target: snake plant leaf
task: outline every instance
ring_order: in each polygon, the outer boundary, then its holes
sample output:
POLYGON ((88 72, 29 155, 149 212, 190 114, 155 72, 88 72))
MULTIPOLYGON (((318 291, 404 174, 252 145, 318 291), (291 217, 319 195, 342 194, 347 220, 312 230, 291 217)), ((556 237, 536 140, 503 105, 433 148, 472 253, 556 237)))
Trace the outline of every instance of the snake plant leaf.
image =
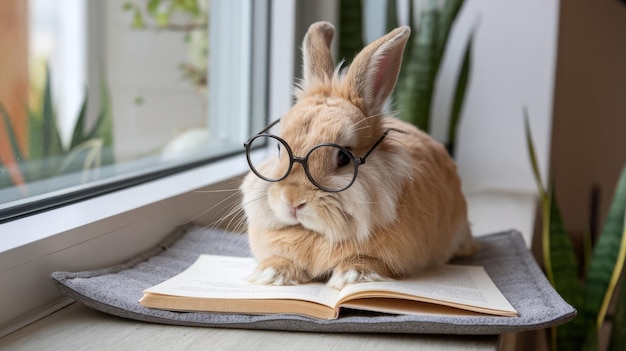
POLYGON ((41 107, 34 110, 30 108, 28 110, 28 123, 27 127, 28 139, 28 160, 23 163, 25 177, 27 181, 30 181, 42 178, 46 176, 43 170, 44 168, 42 160, 44 157, 43 132, 43 123, 41 107), (34 111, 39 109, 39 112, 34 111))
POLYGON ((600 236, 593 252, 587 276, 586 285, 585 305, 583 312, 587 317, 595 322, 591 327, 598 329, 602 326, 609 304, 623 269, 626 252, 626 237, 624 233, 624 226, 626 203, 626 166, 621 174, 600 236))
MULTIPOLYGON (((556 200, 554 187, 550 187, 548 193, 543 187, 528 117, 526 109, 524 109, 525 116, 525 129, 528 152, 540 199, 542 222, 541 234, 543 262, 548 279, 555 288, 567 302, 577 308, 582 306, 583 291, 578 279, 578 267, 571 240, 565 229, 559 208, 556 200)), ((584 328, 585 324, 583 317, 579 315, 567 324, 552 329, 552 337, 553 349, 561 349, 565 350, 576 349, 584 342, 584 328)))
POLYGON ((464 2, 463 0, 446 0, 440 12, 441 13, 438 24, 439 26, 435 43, 436 48, 435 71, 438 71, 446 46, 451 29, 452 26, 464 2))
MULTIPOLYGON (((583 298, 584 294, 583 289, 578 277, 578 265, 571 238, 565 229, 553 186, 551 186, 548 195, 542 200, 542 210, 543 230, 542 237, 548 237, 543 243, 547 242, 548 248, 544 247, 544 263, 549 262, 546 266, 547 271, 549 266, 552 274, 547 274, 551 279, 555 288, 563 298, 566 301, 579 310, 584 304, 583 298)), ((556 328, 556 335, 555 342, 558 350, 574 350, 580 347, 585 341, 585 327, 586 321, 583 315, 578 315, 569 323, 556 328)))
MULTIPOLYGON (((578 347, 583 351, 598 351, 599 341, 599 334, 597 330, 593 329, 589 331, 588 331, 585 337, 584 343, 580 346, 578 347)), ((570 348, 563 348, 563 350, 573 350, 570 348)))
POLYGON ((340 18, 339 39, 339 60, 345 59, 346 63, 350 63, 356 54, 363 48, 362 27, 362 5, 361 0, 340 0, 339 5, 340 18))
MULTIPOLYGON (((405 86, 405 80, 413 79, 414 78, 407 74, 408 69, 407 67, 411 60, 412 47, 414 39, 418 32, 414 25, 414 3, 412 0, 408 2, 408 25, 412 31, 410 39, 406 42, 401 65, 400 72, 395 88, 392 94, 392 103, 396 108, 398 104, 398 96, 405 86)), ((393 0, 388 2, 387 11, 387 18, 395 16, 397 17, 397 3, 393 0)))
POLYGON ((88 96, 85 90, 85 97, 82 104, 79 114, 75 123, 70 144, 70 150, 71 150, 83 142, 88 139, 84 131, 86 119, 87 112, 87 108, 88 96))
MULTIPOLYGON (((51 74, 48 66, 46 66, 46 78, 42 100, 42 126, 43 130, 42 149, 43 159, 42 157, 43 169, 43 175, 53 174, 58 165, 55 161, 57 157, 63 154, 63 148, 59 132, 57 127, 56 118, 53 106, 53 102, 51 88, 51 74)), ((42 178, 37 175, 37 179, 42 178)))
MULTIPOLYGON (((15 163, 15 167, 11 170, 6 165, 1 168, 6 171, 6 177, 12 181, 11 184, 22 184, 25 180, 22 164, 25 159, 23 150, 22 151, 18 142, 16 133, 8 113, 2 104, 0 104, 0 112, 5 128, 6 133, 8 134, 9 144, 13 153, 15 163)), ((5 174, 5 171, 1 172, 5 174)))
POLYGON ((85 140, 96 139, 102 140, 102 145, 101 149, 102 153, 102 165, 106 165, 114 163, 113 146, 113 127, 112 104, 107 82, 105 74, 100 73, 100 84, 99 88, 100 92, 100 112, 96 121, 91 130, 87 134, 85 140))
POLYGON ((2 104, 0 104, 0 114, 2 115, 3 121, 5 128, 6 133, 8 134, 9 142, 12 151, 15 159, 17 162, 24 160, 24 154, 21 149, 17 139, 17 136, 15 130, 8 113, 2 104))
POLYGON ((397 12, 397 5, 396 0, 387 0, 386 17, 386 31, 387 33, 398 27, 399 25, 398 17, 397 12))
MULTIPOLYGON (((624 283, 624 278, 622 278, 622 282, 617 297, 617 302, 615 308, 613 322, 609 342, 608 351, 620 351, 624 349, 624 345, 626 345, 626 283, 624 283)), ((626 236, 626 234, 622 235, 626 236)))
POLYGON ((43 124, 41 112, 37 113, 29 108, 28 113, 28 127, 27 125, 28 133, 28 156, 29 160, 40 160, 44 157, 43 152, 43 124))
POLYGON ((528 113, 526 106, 523 110, 524 116, 524 121, 526 140, 527 147, 528 153, 530 160, 533 174, 540 197, 542 198, 546 196, 546 191, 543 185, 541 178, 541 174, 539 170, 534 144, 531 131, 528 113))
POLYGON ((450 155, 454 156, 457 131, 460 120, 462 108, 465 98, 466 91, 469 78, 470 65, 471 65, 472 36, 470 36, 466 46, 461 69, 457 78, 452 108, 448 126, 447 141, 446 147, 450 155))
POLYGON ((402 79, 397 96, 397 107, 399 111, 399 118, 412 124, 424 131, 429 131, 431 103, 436 75, 436 41, 438 26, 439 11, 435 0, 430 2, 430 6, 422 13, 418 31, 413 37, 409 55, 410 58, 405 67, 405 72, 401 73, 408 75, 407 79, 402 79))
POLYGON ((575 255, 572 241, 565 229, 559 207, 556 198, 554 187, 551 187, 547 200, 548 209, 544 208, 549 224, 549 257, 551 265, 554 284, 556 288, 566 301, 578 307, 582 306, 582 288, 578 278, 578 263, 575 255))

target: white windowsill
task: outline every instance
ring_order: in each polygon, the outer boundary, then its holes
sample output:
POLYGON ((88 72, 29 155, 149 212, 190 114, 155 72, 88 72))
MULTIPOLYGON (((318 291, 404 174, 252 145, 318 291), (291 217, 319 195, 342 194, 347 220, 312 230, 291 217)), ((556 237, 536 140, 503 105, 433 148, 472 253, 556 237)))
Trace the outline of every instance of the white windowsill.
POLYGON ((99 268, 121 262, 154 246, 176 227, 192 221, 211 225, 221 213, 221 207, 208 211, 213 203, 218 203, 230 196, 236 202, 239 183, 238 176, 248 171, 248 166, 242 154, 218 162, 64 207, 5 223, 0 225, 0 280, 12 283, 0 285, 0 311, 0 336, 17 329, 63 306, 67 300, 49 282, 50 273, 54 271, 79 271, 99 268))
MULTIPOLYGON (((144 348, 148 345, 155 349, 175 349, 181 340, 177 335, 187 334, 189 343, 195 346, 214 346, 217 341, 224 347, 236 345, 240 348, 256 348, 260 345, 281 349, 293 349, 296 344, 302 349, 319 349, 321 336, 326 339, 329 346, 344 348, 386 348, 390 345, 407 348, 426 347, 433 349, 450 348, 460 350, 493 350, 498 348, 498 337, 468 337, 450 338, 446 336, 405 336, 391 335, 357 336, 330 334, 288 333, 289 342, 276 343, 277 338, 286 338, 285 333, 279 332, 176 327, 132 322, 94 311, 80 304, 72 304, 38 321, 0 339, 0 348, 6 346, 17 349, 31 349, 43 345, 50 350, 67 348, 69 339, 76 340, 76 345, 88 345, 96 343, 103 348, 144 348)), ((156 242, 173 228, 191 219, 190 212, 199 213, 199 209, 178 213, 174 209, 179 208, 180 200, 192 207, 199 205, 188 201, 190 197, 206 194, 193 192, 197 188, 209 183, 227 180, 223 170, 227 169, 238 175, 248 170, 244 159, 240 157, 217 164, 144 185, 139 189, 105 199, 112 208, 98 210, 95 214, 90 211, 65 210, 79 218, 91 218, 97 222, 104 222, 103 229, 88 233, 80 230, 88 223, 76 220, 74 228, 57 224, 49 227, 61 235, 74 232, 91 237, 78 245, 89 246, 88 241, 103 242, 132 237, 142 241, 142 248, 149 242, 156 242), (137 233, 137 228, 144 228, 148 231, 158 228, 159 232, 148 237, 137 233), (164 214, 171 219, 162 225, 149 225, 164 214), (133 195, 147 197, 143 200, 131 199, 133 195), (118 200, 121 195, 130 196, 124 201, 118 200)), ((530 248, 535 212, 535 198, 533 194, 492 191, 482 191, 467 194, 470 218, 474 234, 478 236, 509 229, 519 229, 530 248)), ((117 242, 116 260, 120 261, 132 256, 131 249, 122 249, 117 242)), ((47 264, 46 257, 22 263, 26 267, 47 264)), ((92 267, 74 269, 93 269, 116 263, 104 264, 97 259, 91 259, 92 267)), ((55 300, 57 308, 69 303, 67 299, 55 300)), ((26 323, 25 319, 19 323, 13 322, 13 331, 26 323)), ((72 251, 71 247, 51 255, 63 256, 64 251, 72 251)), ((49 276, 49 272, 45 270, 38 279, 49 276)), ((6 266, 1 266, 0 279, 5 279, 2 275, 6 266)), ((48 271, 59 270, 51 266, 48 271)), ((10 331, 5 324, 4 331, 10 331)), ((94 203, 92 210, 98 209, 94 203)), ((230 184, 238 185, 238 181, 230 184)))
MULTIPOLYGON (((0 254, 24 245, 98 221, 174 196, 189 192, 204 186, 222 181, 244 173, 248 171, 248 166, 244 157, 236 156, 228 159, 184 172, 129 188, 104 195, 75 204, 5 223, 0 225, 0 254)), ((0 255, 0 271, 6 268, 2 255, 0 255)))

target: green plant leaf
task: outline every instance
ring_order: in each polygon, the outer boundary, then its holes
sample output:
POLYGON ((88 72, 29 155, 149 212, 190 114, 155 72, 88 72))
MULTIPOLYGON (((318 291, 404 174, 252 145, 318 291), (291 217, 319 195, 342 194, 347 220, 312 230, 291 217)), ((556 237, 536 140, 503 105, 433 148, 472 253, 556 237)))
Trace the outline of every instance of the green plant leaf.
POLYGON ((469 78, 469 74, 471 62, 471 52, 473 37, 471 35, 466 45, 466 46, 461 69, 457 78, 452 108, 449 121, 447 142, 446 147, 450 155, 454 157, 457 131, 460 120, 463 103, 464 103, 466 90, 469 78))
POLYGON ((148 13, 154 16, 159 11, 160 3, 161 5, 161 0, 149 0, 146 6, 148 13))
POLYGON ((155 20, 156 20, 158 25, 162 27, 165 27, 169 25, 170 21, 170 16, 168 12, 159 12, 154 15, 155 20))
POLYGON ((609 341, 608 351, 622 351, 626 342, 626 283, 624 283, 624 279, 622 276, 622 282, 617 297, 611 333, 609 341))
POLYGON ((44 173, 43 168, 44 170, 43 162, 41 161, 44 157, 43 130, 43 121, 41 113, 37 113, 30 109, 28 109, 28 121, 27 130, 28 136, 27 140, 28 144, 28 161, 24 163, 24 176, 27 181, 42 178, 44 173))
POLYGON ((88 95, 86 90, 85 92, 85 97, 83 101, 82 105, 73 130, 72 137, 69 149, 71 150, 83 142, 87 139, 86 135, 84 131, 86 119, 87 111, 88 95))
POLYGON ((452 26, 464 2, 463 0, 446 0, 440 12, 439 28, 437 32, 436 43, 436 48, 435 71, 438 71, 440 62, 441 62, 446 46, 452 26))
POLYGON ((37 114, 33 111, 29 109, 28 114, 28 158, 31 160, 39 160, 43 158, 43 123, 41 114, 37 114))
MULTIPOLYGON (((5 130, 8 135, 9 142, 15 161, 15 167, 13 171, 19 174, 11 174, 11 172, 8 168, 8 166, 2 166, 2 173, 0 176, 3 179, 8 179, 8 183, 12 185, 27 180, 24 174, 23 164, 25 160, 24 153, 20 148, 15 130, 8 113, 2 104, 0 104, 0 112, 5 128, 5 130)), ((0 180, 0 183, 4 184, 5 180, 0 180)))
MULTIPOLYGON (((411 60, 412 48, 415 36, 417 36, 417 31, 414 25, 414 2, 411 0, 408 3, 408 25, 411 29, 411 37, 407 40, 403 54, 403 57, 399 74, 396 86, 392 94, 392 103, 398 108, 399 95, 403 93, 408 83, 404 82, 413 78, 407 73, 410 69, 406 68, 410 65, 411 60)), ((389 6, 387 8, 388 13, 386 17, 390 17, 389 11, 396 11, 398 10, 389 6)))
POLYGON ((43 158, 43 174, 33 175, 36 179, 40 179, 54 173, 55 170, 58 165, 57 156, 63 155, 63 149, 59 133, 57 126, 55 113, 53 107, 53 102, 51 90, 51 80, 52 78, 48 66, 46 66, 46 78, 42 100, 42 118, 43 136, 42 140, 43 144, 43 158))
POLYGON ((133 16, 132 27, 140 29, 141 28, 145 28, 145 22, 142 14, 140 9, 139 8, 135 8, 133 12, 133 16))
POLYGON ((361 0, 340 0, 339 5, 340 18, 339 41, 339 59, 345 59, 346 63, 350 63, 356 54, 363 48, 362 27, 362 7, 361 0))
POLYGON ((399 23, 397 13, 397 7, 396 0, 387 0, 386 17, 386 31, 387 33, 391 31, 399 26, 399 23))
POLYGON ((7 111, 1 103, 0 106, 0 114, 2 115, 5 128, 6 132, 8 135, 10 146, 15 159, 18 163, 24 160, 24 154, 21 149, 18 142, 16 133, 13 125, 7 111))
POLYGON ((418 31, 413 32, 417 34, 412 37, 412 43, 410 47, 409 60, 401 74, 408 76, 399 83, 397 95, 397 107, 399 111, 399 118, 412 124, 424 131, 429 132, 431 103, 436 75, 436 42, 435 38, 437 37, 439 12, 435 1, 431 1, 429 7, 422 13, 418 31))
MULTIPOLYGON (((542 202, 543 237, 547 236, 548 249, 544 248, 544 262, 547 271, 549 266, 552 274, 547 274, 556 289, 562 297, 566 301, 579 310, 584 304, 582 286, 578 278, 578 265, 571 239, 565 229, 556 198, 554 187, 551 185, 548 196, 542 202), (546 220, 548 222, 547 229, 545 224, 546 220)), ((579 315, 567 324, 556 328, 556 341, 557 349, 564 350, 575 350, 585 341, 585 316, 579 315)))
MULTIPOLYGON (((582 304, 583 291, 578 279, 578 267, 571 240, 565 229, 555 195, 554 186, 547 193, 541 181, 541 176, 538 165, 527 111, 524 109, 525 130, 528 152, 540 199, 542 223, 541 232, 543 262, 548 279, 565 300, 576 308, 581 308, 582 304)), ((569 323, 552 330, 552 349, 574 350, 580 347, 584 341, 584 330, 585 322, 582 315, 578 315, 569 323)))
POLYGON ((173 0, 172 3, 172 7, 176 10, 178 10, 189 14, 192 16, 198 16, 200 12, 200 9, 198 5, 197 0, 173 0))
POLYGON ((101 155, 102 165, 106 165, 114 163, 113 148, 113 121, 111 99, 105 74, 100 73, 100 84, 99 88, 100 92, 100 111, 97 119, 90 131, 86 135, 85 140, 98 139, 102 140, 102 149, 103 154, 101 155))
POLYGON ((586 276, 587 274, 593 250, 592 236, 590 231, 586 230, 582 233, 583 260, 583 267, 582 265, 583 276, 586 276))
POLYGON ((541 179, 541 174, 539 169, 531 131, 528 113, 526 106, 523 110, 524 115, 525 131, 528 153, 531 164, 532 169, 536 184, 540 197, 546 197, 546 192, 543 183, 541 179))
POLYGON ((626 205, 626 166, 622 171, 601 233, 593 252, 587 276, 586 285, 585 304, 583 312, 588 319, 593 321, 592 327, 598 330, 602 326, 609 303, 612 297, 619 278, 622 272, 626 253, 626 238, 624 234, 624 225, 626 205))
MULTIPOLYGON (((588 331, 585 337, 584 343, 583 343, 581 348, 579 348, 583 351, 598 351, 599 343, 598 335, 598 331, 594 329, 593 329, 589 331, 588 331)), ((570 348, 563 348, 563 350, 573 350, 570 348)))

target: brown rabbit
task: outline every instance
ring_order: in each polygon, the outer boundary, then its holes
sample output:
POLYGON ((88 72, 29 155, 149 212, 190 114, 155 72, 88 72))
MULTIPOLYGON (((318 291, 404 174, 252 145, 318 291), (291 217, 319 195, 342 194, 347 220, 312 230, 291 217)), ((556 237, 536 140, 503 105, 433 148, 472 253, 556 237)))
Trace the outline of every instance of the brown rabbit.
POLYGON ((247 218, 250 246, 259 266, 249 280, 261 284, 287 285, 327 279, 329 285, 338 288, 351 283, 403 277, 446 262, 455 254, 470 255, 477 249, 468 224, 466 204, 455 164, 441 144, 413 126, 382 113, 382 108, 396 84, 405 44, 410 34, 410 27, 400 27, 366 46, 355 58, 345 73, 335 70, 329 48, 335 28, 325 21, 312 24, 303 41, 303 81, 296 94, 297 102, 279 121, 279 137, 267 133, 268 128, 246 142, 248 149, 261 142, 278 144, 278 154, 258 162, 248 158, 253 172, 247 175, 242 184, 243 206, 247 218))

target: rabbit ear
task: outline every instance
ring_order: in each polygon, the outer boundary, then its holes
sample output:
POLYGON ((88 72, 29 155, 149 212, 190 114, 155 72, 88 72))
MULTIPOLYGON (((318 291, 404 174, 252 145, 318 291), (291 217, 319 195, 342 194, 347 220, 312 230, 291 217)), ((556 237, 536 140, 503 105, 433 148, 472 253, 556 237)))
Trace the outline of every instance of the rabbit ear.
POLYGON ((334 65, 330 50, 330 46, 335 30, 333 25, 327 22, 316 22, 310 26, 304 38, 302 50, 303 52, 303 79, 305 87, 316 81, 324 81, 332 76, 334 69, 334 65))
POLYGON ((345 76, 345 80, 349 86, 350 91, 356 94, 362 101, 363 106, 369 115, 374 115, 380 113, 385 102, 395 87, 400 69, 404 48, 411 31, 409 26, 402 26, 394 30, 366 46, 354 59, 345 76))

